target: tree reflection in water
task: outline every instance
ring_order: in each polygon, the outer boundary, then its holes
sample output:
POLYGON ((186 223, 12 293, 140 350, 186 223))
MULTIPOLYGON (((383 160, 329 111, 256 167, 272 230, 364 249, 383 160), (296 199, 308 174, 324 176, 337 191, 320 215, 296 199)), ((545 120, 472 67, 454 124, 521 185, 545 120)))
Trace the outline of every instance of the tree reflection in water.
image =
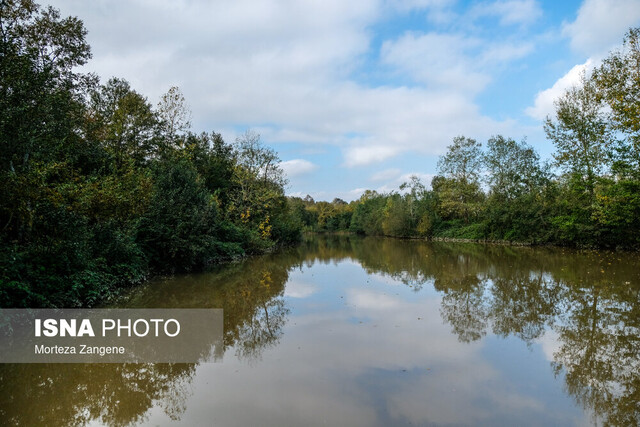
MULTIPOLYGON (((0 365, 0 418, 3 424, 24 426, 39 425, 54 426, 83 425, 95 420, 105 425, 116 426, 138 424, 144 421, 147 413, 154 406, 160 407, 172 420, 179 420, 186 407, 186 401, 190 394, 190 385, 198 364, 12 364, 0 365)), ((236 356, 256 362, 264 348, 276 345, 281 336, 288 312, 283 296, 289 270, 294 267, 293 258, 264 256, 221 268, 218 273, 182 277, 178 287, 174 286, 173 279, 158 280, 136 291, 121 307, 126 308, 148 307, 157 308, 224 308, 224 342, 222 346, 215 343, 202 343, 204 355, 213 350, 213 359, 220 359, 228 348, 235 348, 236 356)))
MULTIPOLYGON (((549 334, 557 340, 552 366, 556 375, 564 380, 567 393, 606 425, 638 425, 640 420, 640 263, 636 255, 599 252, 583 252, 544 248, 518 248, 455 243, 434 243, 348 236, 311 236, 297 247, 274 254, 219 267, 210 273, 157 280, 135 291, 121 307, 224 308, 224 343, 203 343, 203 351, 210 348, 218 360, 229 350, 238 358, 257 365, 265 348, 278 346, 290 311, 283 293, 291 271, 316 264, 336 264, 343 260, 355 261, 370 274, 387 276, 417 292, 435 291, 441 296, 440 315, 461 342, 476 342, 491 333, 501 337, 513 336, 531 345, 549 334)), ((60 365, 5 365, 0 368, 0 419, 11 425, 82 425, 94 420, 109 425, 125 425, 143 422, 151 407, 160 406, 171 419, 179 420, 185 410, 197 364, 60 365)))
POLYGON ((0 366, 0 416, 4 425, 35 426, 59 426, 82 425, 95 420, 107 425, 117 426, 133 424, 142 422, 150 408, 159 404, 170 418, 178 420, 186 408, 185 403, 189 395, 189 387, 195 368, 193 364, 10 364, 0 366))
POLYGON ((361 263, 374 271, 398 278, 403 277, 404 284, 422 278, 424 284, 432 282, 435 289, 441 293, 441 315, 462 342, 477 341, 486 335, 489 328, 493 334, 503 337, 514 336, 530 345, 551 329, 557 336, 559 348, 554 354, 552 366, 556 375, 564 377, 567 392, 581 405, 606 425, 640 425, 640 262, 637 255, 588 251, 584 252, 543 248, 512 248, 482 245, 411 242, 388 239, 378 244, 364 239, 362 244, 369 247, 356 252, 361 263), (368 258, 373 251, 376 257, 368 258))

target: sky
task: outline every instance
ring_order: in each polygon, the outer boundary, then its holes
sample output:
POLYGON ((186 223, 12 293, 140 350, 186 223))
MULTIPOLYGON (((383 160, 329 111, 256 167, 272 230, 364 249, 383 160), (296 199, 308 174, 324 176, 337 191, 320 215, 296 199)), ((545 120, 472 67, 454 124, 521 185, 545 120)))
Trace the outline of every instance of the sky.
POLYGON ((628 28, 640 25, 640 0, 469 0, 56 0, 44 1, 60 10, 63 16, 78 16, 85 24, 94 57, 81 71, 97 73, 105 83, 111 76, 125 79, 154 106, 172 85, 180 88, 192 113, 192 132, 216 131, 229 143, 249 129, 259 133, 263 143, 277 151, 289 180, 286 194, 303 197, 308 194, 317 200, 356 200, 366 188, 388 193, 416 174, 427 184, 437 172, 437 160, 456 136, 463 135, 484 144, 493 134, 527 141, 547 160, 555 150, 543 131, 544 117, 553 114, 553 100, 578 80, 583 69, 594 67, 612 50, 619 47, 628 28))

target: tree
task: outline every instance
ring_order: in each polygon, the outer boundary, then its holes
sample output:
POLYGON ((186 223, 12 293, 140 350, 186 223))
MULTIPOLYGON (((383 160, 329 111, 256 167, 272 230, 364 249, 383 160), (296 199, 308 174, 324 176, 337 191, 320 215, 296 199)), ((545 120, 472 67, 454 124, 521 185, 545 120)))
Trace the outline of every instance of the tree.
POLYGON ((195 167, 199 174, 204 180, 204 184, 207 190, 213 194, 217 199, 221 209, 226 209, 229 201, 229 192, 233 185, 233 176, 236 163, 232 146, 224 141, 221 134, 213 132, 209 134, 205 133, 198 135, 190 133, 186 136, 184 147, 182 154, 186 156, 195 167))
POLYGON ((438 172, 441 178, 432 180, 432 187, 438 195, 442 217, 462 218, 467 224, 472 217, 476 217, 482 208, 481 203, 484 196, 480 188, 480 175, 483 162, 483 156, 481 150, 481 146, 476 140, 459 136, 454 139, 447 152, 438 162, 438 172))
POLYGON ((186 103, 185 97, 177 86, 173 86, 162 97, 157 107, 157 112, 161 130, 163 135, 170 144, 175 144, 178 134, 188 131, 191 125, 191 112, 186 103))
POLYGON ((61 151, 66 150, 77 137, 75 133, 82 115, 82 95, 80 91, 86 81, 85 76, 72 72, 73 68, 84 64, 91 56, 90 49, 85 39, 86 31, 81 21, 76 18, 61 18, 59 12, 51 7, 43 10, 31 0, 7 0, 0 3, 0 171, 5 172, 9 171, 19 173, 28 168, 35 161, 49 161, 54 157, 59 158, 61 151), (60 141, 68 141, 65 147, 60 141))
POLYGON ((261 143, 259 134, 249 130, 243 135, 236 139, 235 148, 236 163, 232 179, 234 188, 230 192, 230 200, 228 211, 233 221, 250 226, 260 239, 259 245, 273 243, 270 239, 272 237, 273 223, 276 217, 286 214, 287 205, 284 190, 287 181, 283 171, 280 166, 280 159, 275 151, 261 143))
POLYGON ((239 242, 228 242, 221 244, 225 239, 221 225, 223 221, 219 213, 218 206, 204 186, 195 169, 185 158, 158 163, 154 169, 154 186, 148 211, 143 215, 138 226, 137 240, 149 256, 152 265, 159 271, 189 271, 202 266, 208 262, 230 255, 234 255, 243 252, 239 242))
POLYGON ((427 192, 425 187, 418 176, 414 175, 410 175, 409 182, 402 183, 399 188, 402 192, 408 190, 404 195, 404 199, 406 202, 411 223, 413 228, 423 213, 419 202, 425 198, 427 192))
POLYGON ((556 214, 552 219, 560 240, 577 244, 588 245, 599 239, 602 231, 593 217, 597 202, 596 188, 601 179, 602 174, 610 168, 608 143, 610 138, 608 122, 604 110, 603 98, 592 77, 583 74, 579 85, 570 88, 555 102, 556 110, 554 119, 548 117, 544 127, 548 138, 556 145, 555 162, 565 173, 560 182, 560 191, 556 214))
POLYGON ((600 177, 596 186, 591 216, 600 231, 600 244, 611 246, 636 247, 640 244, 640 224, 638 220, 640 211, 640 198, 637 193, 640 186, 640 28, 631 28, 624 37, 622 49, 612 52, 593 73, 592 80, 605 108, 605 124, 607 128, 607 146, 611 160, 611 176, 600 177))
POLYGON ((412 227, 411 218, 407 201, 398 194, 393 194, 387 197, 386 204, 383 213, 382 229, 385 235, 391 236, 404 237, 411 235, 412 227))
POLYGON ((622 50, 616 51, 609 55, 603 62, 601 66, 594 71, 594 78, 596 87, 610 109, 608 116, 612 130, 619 133, 622 138, 615 147, 617 164, 616 171, 625 174, 631 173, 637 177, 640 173, 640 28, 630 28, 624 39, 622 50))
POLYGON ((607 150, 606 144, 608 135, 606 118, 603 113, 603 103, 594 81, 583 73, 579 86, 573 86, 554 102, 556 108, 555 119, 547 117, 544 127, 547 136, 554 144, 557 150, 554 156, 557 165, 583 182, 585 190, 589 197, 588 203, 592 204, 596 178, 606 168, 607 150))
POLYGON ((331 226, 330 222, 332 218, 336 215, 336 207, 332 204, 325 201, 320 201, 315 203, 314 210, 317 214, 317 226, 318 230, 322 230, 335 231, 331 226))
POLYGON ((236 151, 217 134, 183 135, 188 123, 184 99, 176 88, 172 88, 161 104, 162 122, 144 96, 134 91, 125 80, 113 78, 100 86, 97 76, 85 76, 74 71, 91 57, 84 26, 77 18, 62 18, 54 8, 42 9, 31 0, 0 0, 0 307, 56 307, 91 306, 117 294, 120 289, 143 280, 151 272, 198 268, 208 261, 295 240, 301 227, 289 213, 283 188, 285 181, 274 150, 262 149, 253 139, 236 151), (238 200, 245 209, 234 219, 231 208, 238 200))
POLYGON ((91 93, 90 106, 91 119, 88 128, 88 136, 103 142, 105 148, 113 157, 116 170, 122 169, 126 163, 132 161, 137 165, 142 165, 153 155, 157 154, 157 142, 154 138, 158 123, 157 118, 146 98, 132 89, 126 80, 111 77, 107 83, 91 93))
POLYGON ((250 176, 265 183, 269 183, 277 187, 284 188, 287 184, 287 180, 283 170, 280 166, 280 160, 276 152, 271 148, 266 146, 261 143, 259 134, 251 130, 247 130, 243 135, 236 138, 236 149, 238 164, 244 168, 250 176))
POLYGON ((445 154, 438 162, 438 173, 448 178, 451 178, 466 183, 478 183, 481 171, 483 158, 480 144, 476 140, 462 136, 458 136, 453 139, 453 143, 448 147, 448 151, 445 154))
POLYGON ((504 201, 513 200, 525 194, 535 192, 545 181, 547 174, 540 164, 539 157, 533 148, 524 142, 518 143, 512 139, 498 135, 489 139, 487 146, 488 150, 484 157, 486 167, 488 172, 487 179, 490 189, 490 194, 500 197, 504 201))
POLYGON ((524 142, 518 143, 512 139, 498 135, 490 138, 487 145, 488 149, 484 159, 488 174, 489 193, 486 205, 486 220, 490 237, 497 239, 519 240, 524 241, 541 236, 546 228, 544 219, 546 196, 545 190, 550 179, 547 167, 540 166, 539 157, 535 150, 524 142))
POLYGON ((382 214, 386 204, 386 198, 375 191, 367 190, 363 194, 358 201, 354 210, 350 227, 351 231, 362 234, 376 235, 383 234, 382 223, 383 216, 382 214))

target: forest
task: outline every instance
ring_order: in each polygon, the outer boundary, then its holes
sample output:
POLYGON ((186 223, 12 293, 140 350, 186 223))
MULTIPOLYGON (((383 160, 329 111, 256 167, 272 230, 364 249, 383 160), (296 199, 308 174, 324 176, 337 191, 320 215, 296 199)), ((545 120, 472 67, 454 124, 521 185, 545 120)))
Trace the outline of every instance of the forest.
POLYGON ((457 136, 438 163, 438 174, 428 187, 415 177, 388 195, 367 190, 359 200, 348 203, 339 199, 327 202, 285 196, 287 181, 276 152, 262 143, 258 134, 249 130, 229 144, 216 132, 196 134, 190 130, 190 111, 179 87, 170 87, 156 106, 123 79, 113 77, 103 82, 99 76, 76 71, 92 57, 83 22, 76 17, 62 17, 56 9, 41 7, 31 0, 6 0, 0 6, 0 307, 84 307, 104 304, 128 288, 156 274, 196 271, 218 262, 258 253, 299 241, 301 232, 348 232, 409 238, 455 238, 590 247, 638 249, 640 242, 640 29, 629 29, 621 50, 613 52, 556 102, 556 114, 546 120, 545 132, 556 148, 552 161, 542 161, 531 145, 498 135, 491 138, 484 147, 472 138, 457 136))
POLYGON ((439 158, 437 173, 429 188, 415 176, 396 191, 383 194, 368 190, 357 200, 349 203, 337 198, 330 202, 314 201, 312 197, 294 198, 289 202, 306 229, 317 232, 349 231, 363 234, 415 238, 441 238, 515 242, 527 244, 548 244, 586 248, 603 248, 637 250, 640 246, 640 28, 632 28, 627 32, 621 49, 611 52, 598 68, 583 72, 580 83, 567 90, 555 103, 555 114, 545 120, 544 130, 555 149, 552 160, 544 161, 528 142, 497 135, 489 139, 484 147, 477 140, 462 136, 454 138, 446 153, 439 158))
POLYGON ((216 132, 196 134, 189 131, 190 113, 180 89, 171 87, 155 107, 123 79, 113 78, 101 85, 99 77, 74 71, 92 57, 83 23, 78 18, 62 17, 54 8, 43 8, 29 0, 0 2, 0 236, 0 307, 81 307, 104 303, 126 288, 156 274, 191 271, 219 261, 262 252, 282 244, 296 242, 300 236, 300 225, 289 209, 284 191, 286 180, 276 153, 261 143, 259 135, 249 130, 230 145, 216 132))

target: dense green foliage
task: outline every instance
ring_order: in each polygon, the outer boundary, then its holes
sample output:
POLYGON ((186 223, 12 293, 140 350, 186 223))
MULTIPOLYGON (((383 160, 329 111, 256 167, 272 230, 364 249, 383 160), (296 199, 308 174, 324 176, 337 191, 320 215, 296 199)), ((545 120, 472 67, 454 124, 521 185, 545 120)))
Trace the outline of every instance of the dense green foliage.
POLYGON ((257 134, 248 133, 229 145, 216 133, 196 135, 189 132, 189 112, 179 88, 171 88, 155 108, 123 79, 113 78, 101 85, 97 77, 75 72, 73 68, 84 64, 91 56, 84 26, 77 18, 62 18, 53 8, 43 9, 30 0, 11 0, 0 3, 0 280, 0 307, 41 306, 68 307, 94 305, 156 272, 190 271, 222 259, 266 250, 272 246, 298 240, 301 225, 292 214, 284 194, 285 179, 276 154, 261 144, 257 134))
POLYGON ((630 29, 624 41, 623 48, 610 54, 600 67, 582 77, 580 84, 569 89, 555 103, 556 113, 545 121, 545 132, 556 148, 553 164, 542 162, 533 148, 528 144, 498 135, 488 140, 485 151, 476 140, 458 136, 438 162, 438 175, 434 177, 429 191, 415 178, 400 187, 399 191, 383 194, 368 190, 359 200, 349 203, 314 202, 311 198, 293 200, 300 219, 307 229, 317 231, 350 231, 363 234, 405 237, 437 237, 465 239, 517 241, 538 244, 547 243, 586 247, 640 249, 640 29, 630 29))

